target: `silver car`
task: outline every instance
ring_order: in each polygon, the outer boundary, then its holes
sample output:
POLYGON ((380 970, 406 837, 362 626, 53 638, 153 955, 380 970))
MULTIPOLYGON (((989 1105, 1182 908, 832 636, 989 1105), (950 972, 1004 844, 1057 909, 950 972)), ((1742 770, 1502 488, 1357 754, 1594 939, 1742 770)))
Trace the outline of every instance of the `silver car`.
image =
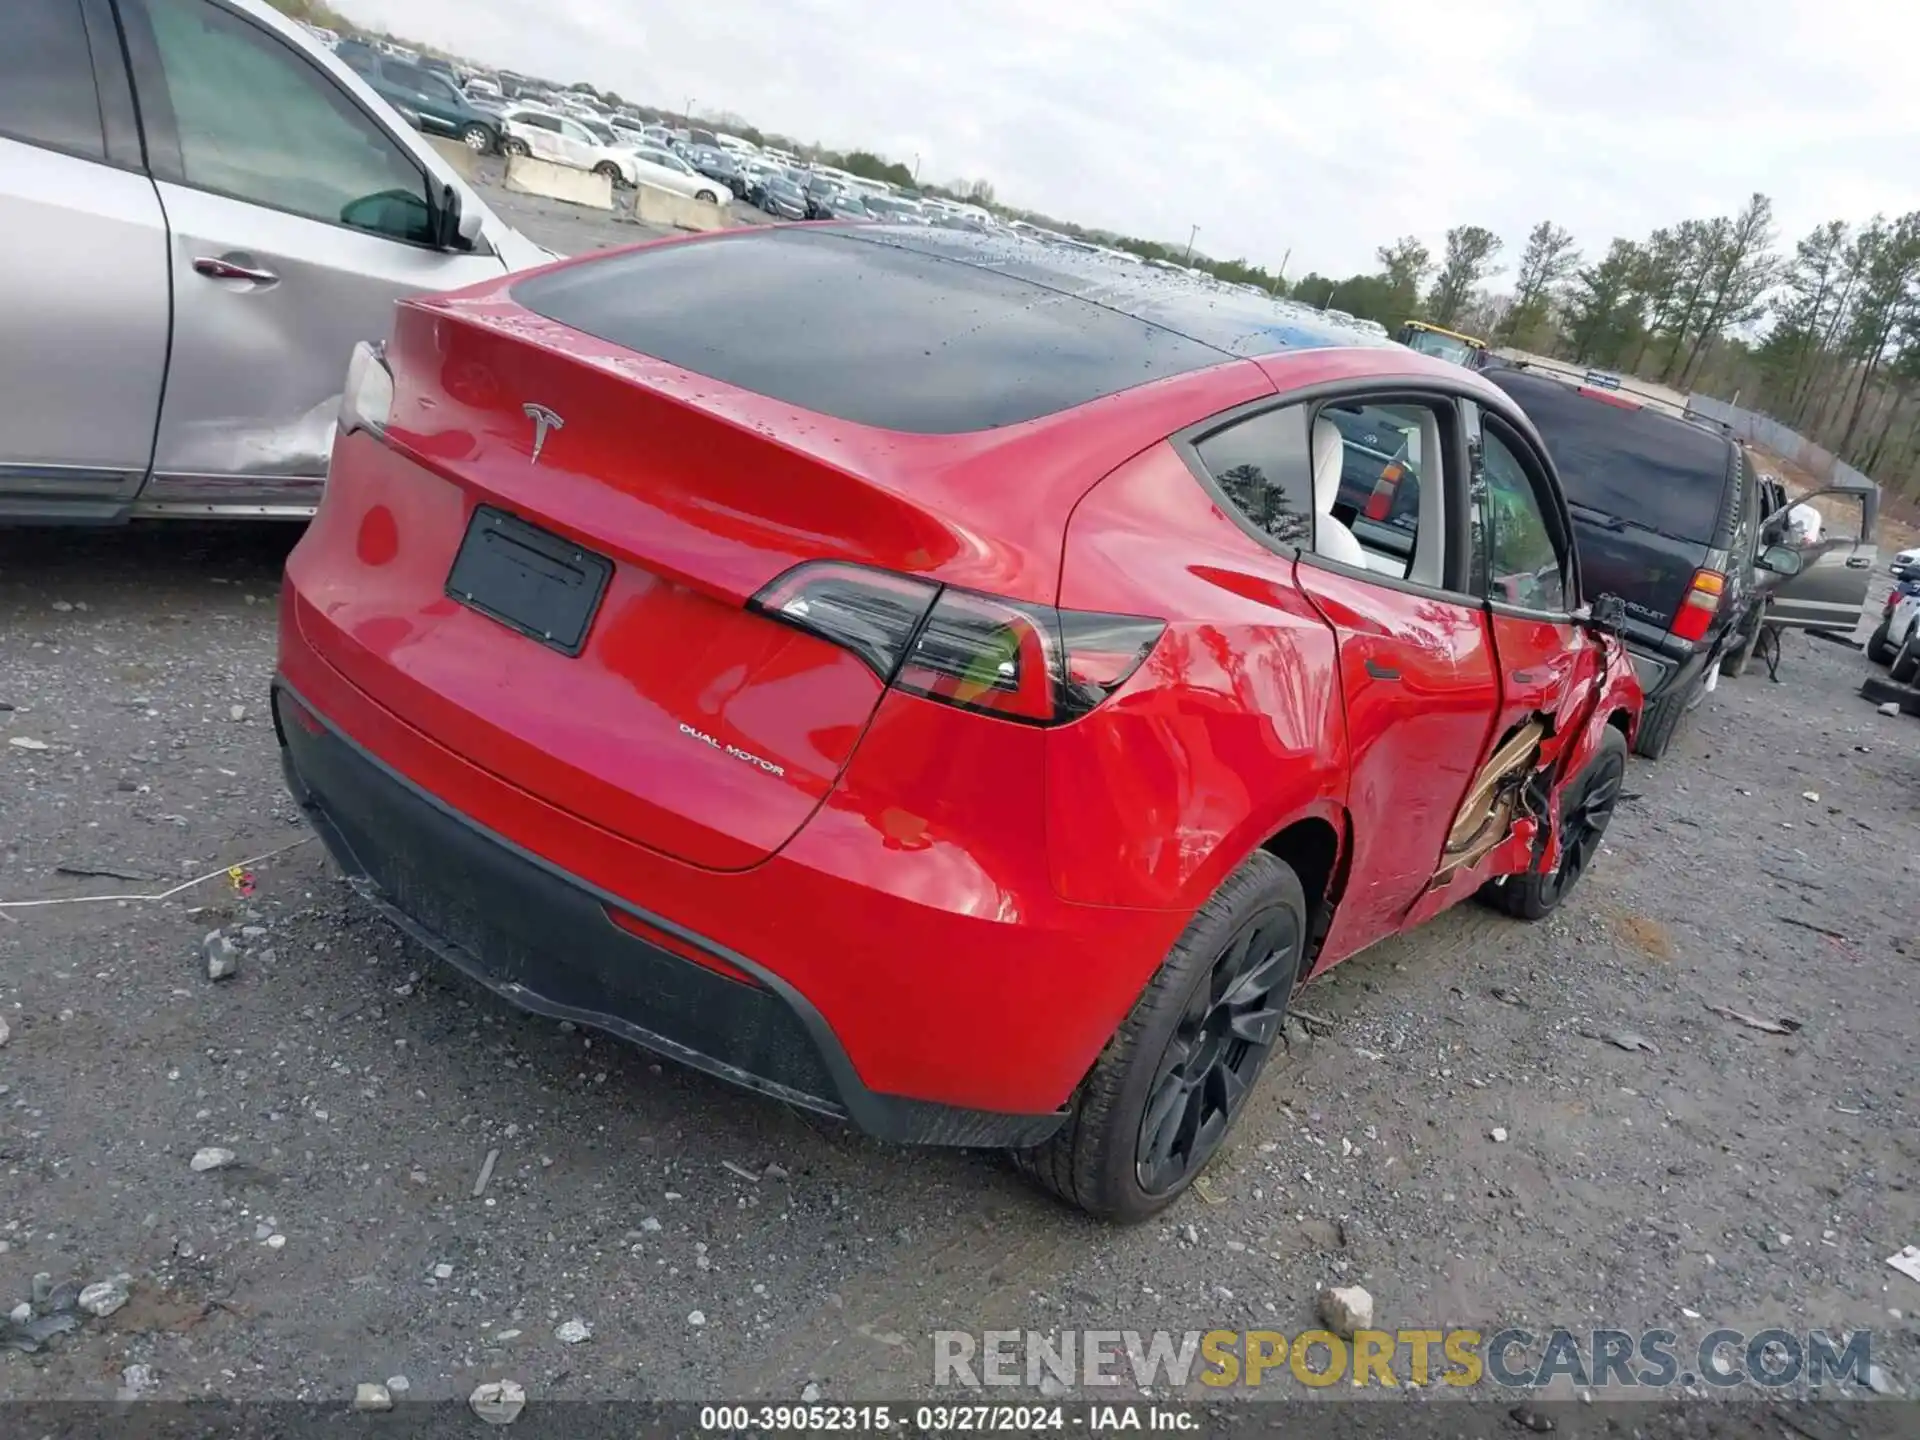
POLYGON ((354 343, 386 336, 395 299, 420 291, 454 288, 554 258, 496 218, 435 150, 321 44, 259 0, 7 0, 0 64, 0 310, 7 344, 0 348, 0 522, 97 522, 149 516, 307 517, 323 488, 337 399, 354 343))

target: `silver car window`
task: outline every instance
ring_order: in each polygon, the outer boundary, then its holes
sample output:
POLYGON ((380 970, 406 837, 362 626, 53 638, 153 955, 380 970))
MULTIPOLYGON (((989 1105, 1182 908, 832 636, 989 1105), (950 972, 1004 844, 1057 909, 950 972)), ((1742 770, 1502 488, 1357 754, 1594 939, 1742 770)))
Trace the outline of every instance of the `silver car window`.
POLYGON ((105 149, 98 95, 79 0, 15 0, 5 8, 5 43, 0 46, 0 135, 92 158, 104 158, 105 149))
POLYGON ((423 244, 432 238, 423 169, 317 68, 280 40, 244 19, 205 0, 147 0, 153 32, 178 133, 183 183, 299 215, 423 244))

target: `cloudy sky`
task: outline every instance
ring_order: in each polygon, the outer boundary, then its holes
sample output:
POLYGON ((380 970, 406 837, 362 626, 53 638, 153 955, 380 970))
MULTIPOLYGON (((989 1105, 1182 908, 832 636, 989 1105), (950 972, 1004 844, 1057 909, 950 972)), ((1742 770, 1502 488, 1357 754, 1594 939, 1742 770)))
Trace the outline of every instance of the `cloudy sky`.
POLYGON ((1197 224, 1201 252, 1274 266, 1291 250, 1287 274, 1371 270, 1375 246, 1406 232, 1437 249, 1448 225, 1481 222, 1505 237, 1509 265, 1532 222, 1548 217, 1572 229, 1588 252, 1681 218, 1733 212, 1755 188, 1772 195, 1789 239, 1825 219, 1920 208, 1920 88, 1911 81, 1920 9, 1886 0, 1342 0, 894 0, 337 0, 350 16, 493 63, 568 81, 583 79, 656 107, 735 112, 761 127, 840 148, 866 147, 919 167, 924 180, 989 177, 1003 201, 1085 223, 1181 244, 1197 224))

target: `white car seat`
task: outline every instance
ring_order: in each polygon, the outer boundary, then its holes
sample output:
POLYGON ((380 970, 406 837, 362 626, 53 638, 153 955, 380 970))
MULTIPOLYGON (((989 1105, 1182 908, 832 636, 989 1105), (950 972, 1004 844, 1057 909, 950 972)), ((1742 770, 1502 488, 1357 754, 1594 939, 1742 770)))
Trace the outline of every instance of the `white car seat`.
POLYGON ((1311 447, 1313 495, 1315 512, 1314 549, 1318 554, 1344 564, 1364 568, 1368 566, 1368 558, 1361 544, 1346 525, 1334 518, 1332 510, 1338 496, 1343 470, 1344 444, 1339 427, 1322 416, 1314 422, 1311 447))

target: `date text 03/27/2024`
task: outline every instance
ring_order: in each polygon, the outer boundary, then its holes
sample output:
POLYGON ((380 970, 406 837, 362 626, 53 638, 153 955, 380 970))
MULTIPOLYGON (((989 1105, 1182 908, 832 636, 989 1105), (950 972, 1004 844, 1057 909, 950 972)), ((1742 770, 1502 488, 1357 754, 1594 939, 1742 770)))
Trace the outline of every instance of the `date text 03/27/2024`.
POLYGON ((884 1433, 896 1430, 938 1434, 965 1433, 997 1434, 1074 1433, 1106 1434, 1120 1431, 1193 1432, 1201 1427, 1200 1413, 1178 1407, 1130 1403, 1098 1403, 1085 1406, 946 1403, 899 1405, 861 1403, 840 1405, 703 1405, 697 1418, 701 1435, 735 1435, 749 1433, 844 1432, 884 1433))

